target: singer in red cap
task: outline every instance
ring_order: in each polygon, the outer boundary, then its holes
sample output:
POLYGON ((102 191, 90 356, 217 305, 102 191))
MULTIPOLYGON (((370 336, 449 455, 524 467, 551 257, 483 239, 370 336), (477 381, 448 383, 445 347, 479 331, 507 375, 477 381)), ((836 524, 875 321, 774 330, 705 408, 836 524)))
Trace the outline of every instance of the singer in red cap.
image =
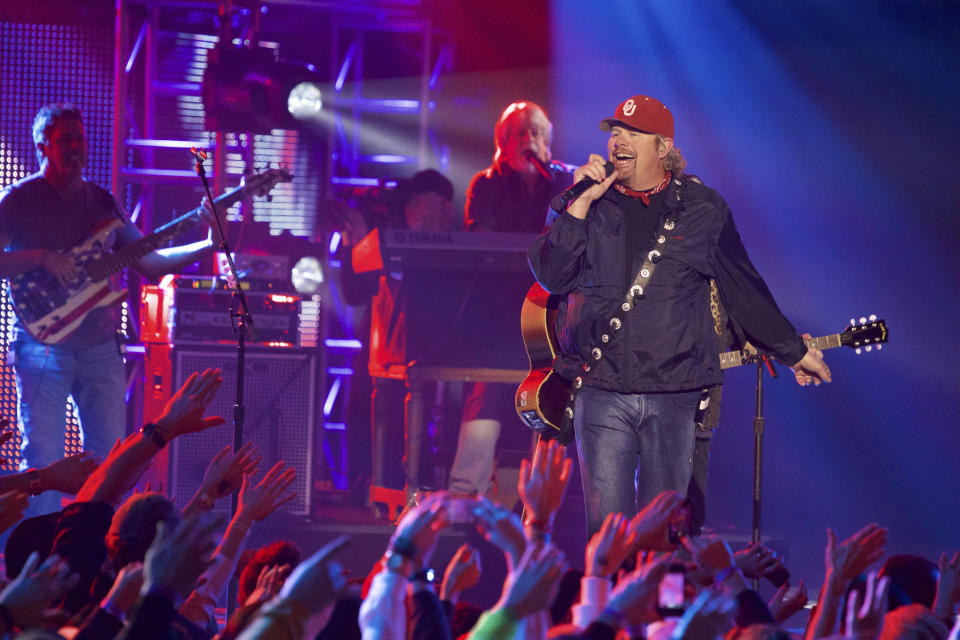
MULTIPOLYGON (((62 295, 56 284, 69 283, 81 276, 81 268, 63 252, 81 244, 95 229, 117 219, 123 223, 108 239, 107 251, 134 243, 143 236, 111 193, 82 177, 87 161, 87 144, 80 110, 71 104, 51 104, 40 109, 33 123, 33 139, 40 170, 0 191, 0 265, 0 277, 9 278, 33 271, 39 276, 35 286, 53 290, 52 296, 62 295)), ((64 456, 65 408, 69 393, 79 409, 86 451, 104 458, 117 439, 126 436, 126 373, 119 347, 118 326, 113 309, 106 307, 93 308, 70 336, 55 344, 43 344, 21 329, 13 347, 20 403, 19 412, 24 437, 22 451, 26 464, 42 467, 64 456)), ((212 253, 213 244, 208 234, 207 240, 153 251, 133 263, 133 269, 153 279, 179 270, 212 253)), ((60 495, 50 490, 31 500, 28 516, 60 511, 60 495)))
POLYGON ((532 245, 528 257, 537 280, 549 292, 562 295, 556 329, 561 351, 553 368, 571 384, 573 399, 566 414, 572 421, 579 454, 589 533, 598 531, 607 513, 622 512, 630 516, 665 489, 684 495, 691 477, 696 415, 708 388, 722 383, 716 336, 710 311, 710 280, 714 280, 727 313, 751 343, 793 369, 799 384, 830 382, 830 372, 818 351, 810 350, 778 308, 765 283, 748 258, 726 203, 715 191, 684 175, 685 161, 675 143, 674 119, 669 109, 653 97, 636 95, 619 104, 614 115, 599 124, 609 134, 606 157, 595 154, 574 173, 574 183, 589 179, 593 184, 561 211, 555 211, 551 227, 532 245))

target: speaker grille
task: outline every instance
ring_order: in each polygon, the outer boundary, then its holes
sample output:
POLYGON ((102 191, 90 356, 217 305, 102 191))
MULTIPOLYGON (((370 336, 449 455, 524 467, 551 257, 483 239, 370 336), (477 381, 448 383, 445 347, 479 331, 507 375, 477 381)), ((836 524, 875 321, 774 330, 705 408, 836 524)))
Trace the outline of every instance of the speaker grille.
MULTIPOLYGON (((246 354, 244 394, 245 413, 243 442, 252 441, 258 446, 263 457, 256 480, 280 459, 296 469, 297 477, 291 487, 298 495, 280 509, 289 513, 308 515, 310 511, 312 476, 316 359, 313 352, 290 350, 264 352, 248 350, 246 354)), ((224 383, 210 405, 206 415, 220 415, 228 421, 225 425, 177 438, 172 445, 170 472, 170 493, 181 507, 187 504, 199 486, 210 460, 224 447, 233 442, 233 406, 236 394, 237 360, 235 351, 206 348, 180 348, 174 352, 174 390, 180 387, 192 372, 210 368, 222 368, 224 383)), ((229 503, 225 500, 218 502, 217 511, 229 512, 229 503)))

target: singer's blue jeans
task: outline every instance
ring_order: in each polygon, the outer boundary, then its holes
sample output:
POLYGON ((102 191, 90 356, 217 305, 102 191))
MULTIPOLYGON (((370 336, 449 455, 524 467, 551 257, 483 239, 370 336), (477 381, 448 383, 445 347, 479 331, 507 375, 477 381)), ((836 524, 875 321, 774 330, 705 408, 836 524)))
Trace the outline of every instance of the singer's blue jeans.
POLYGON ((691 475, 695 432, 694 419, 701 392, 697 390, 667 393, 625 394, 586 388, 579 390, 575 403, 575 425, 589 536, 599 530, 607 514, 620 511, 631 518, 663 490, 674 490, 685 496, 691 475))

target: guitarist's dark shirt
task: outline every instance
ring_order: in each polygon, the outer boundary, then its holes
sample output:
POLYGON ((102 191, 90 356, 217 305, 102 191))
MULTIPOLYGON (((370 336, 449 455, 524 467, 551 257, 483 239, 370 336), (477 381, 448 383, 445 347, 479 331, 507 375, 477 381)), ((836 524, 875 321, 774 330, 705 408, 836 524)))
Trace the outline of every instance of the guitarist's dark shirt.
MULTIPOLYGON (((73 202, 64 200, 38 172, 0 191, 0 234, 10 239, 9 251, 40 249, 64 251, 81 244, 90 234, 93 228, 106 219, 115 218, 126 222, 110 192, 90 182, 84 182, 84 188, 73 202)), ((75 332, 59 345, 77 348, 101 343, 112 339, 116 331, 116 323, 111 309, 101 307, 90 312, 75 332)), ((117 240, 110 237, 110 245, 117 240)))

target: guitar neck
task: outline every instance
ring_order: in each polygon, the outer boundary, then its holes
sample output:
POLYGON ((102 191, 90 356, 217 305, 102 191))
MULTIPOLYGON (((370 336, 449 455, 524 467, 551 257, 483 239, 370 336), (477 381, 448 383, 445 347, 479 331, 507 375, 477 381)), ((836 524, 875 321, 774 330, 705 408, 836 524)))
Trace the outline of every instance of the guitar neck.
MULTIPOLYGON (((742 350, 720 353, 719 356, 721 364, 721 369, 725 369, 743 365, 750 362, 753 354, 745 352, 742 350)), ((814 348, 821 351, 842 346, 841 338, 842 334, 834 334, 805 340, 807 348, 814 348)))
MULTIPOLYGON (((170 238, 179 234, 194 225, 197 217, 202 213, 203 207, 198 207, 173 220, 133 243, 125 246, 114 252, 88 264, 86 268, 91 277, 95 281, 103 280, 115 273, 134 264, 141 258, 158 248, 170 238)), ((245 187, 241 185, 230 190, 214 200, 218 208, 225 209, 244 197, 245 187)))

